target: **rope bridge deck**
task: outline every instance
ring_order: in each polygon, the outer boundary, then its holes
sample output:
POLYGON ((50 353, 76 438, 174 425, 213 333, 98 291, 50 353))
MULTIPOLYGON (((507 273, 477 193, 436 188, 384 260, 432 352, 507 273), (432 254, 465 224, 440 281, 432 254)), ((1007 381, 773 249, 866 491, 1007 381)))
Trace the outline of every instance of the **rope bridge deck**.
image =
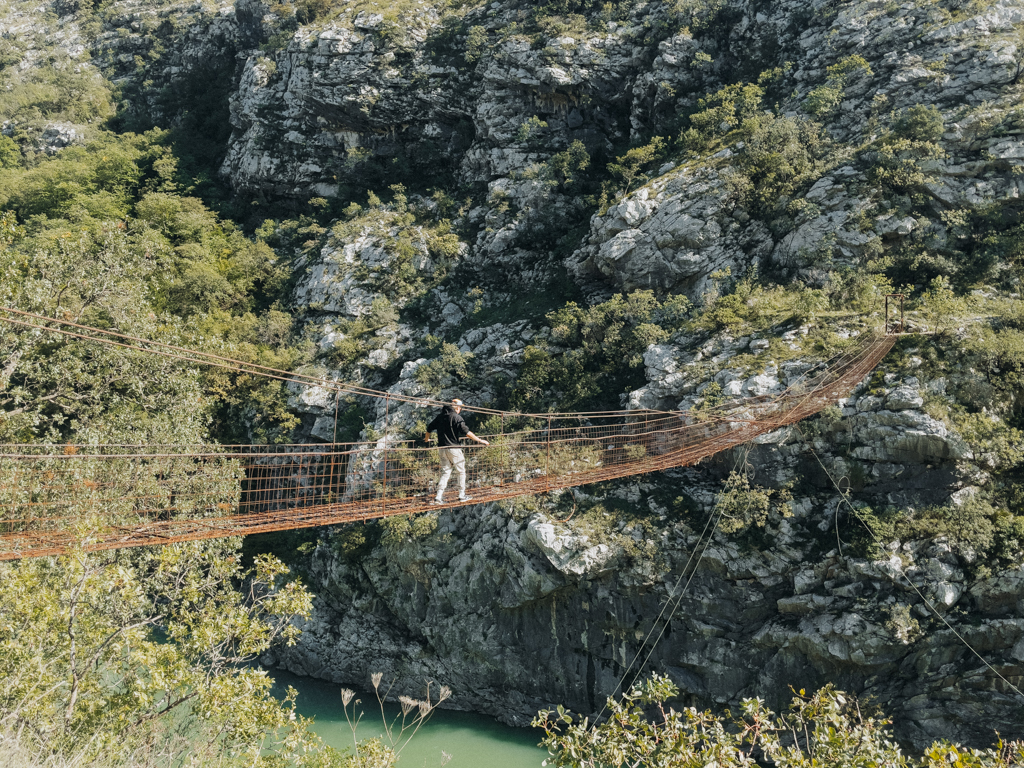
MULTIPOLYGON (((71 549, 104 550, 313 527, 415 513, 437 508, 432 499, 440 471, 437 450, 389 435, 357 443, 274 446, 176 446, 0 445, 0 560, 63 554, 71 549)), ((606 414, 533 414, 523 430, 488 436, 490 447, 466 447, 468 502, 454 502, 446 506, 490 502, 694 464, 704 458, 803 419, 848 396, 894 345, 894 335, 876 334, 866 336, 819 373, 777 395, 731 401, 691 413, 635 411, 606 414)), ((524 415, 509 413, 505 419, 523 421, 524 415)))

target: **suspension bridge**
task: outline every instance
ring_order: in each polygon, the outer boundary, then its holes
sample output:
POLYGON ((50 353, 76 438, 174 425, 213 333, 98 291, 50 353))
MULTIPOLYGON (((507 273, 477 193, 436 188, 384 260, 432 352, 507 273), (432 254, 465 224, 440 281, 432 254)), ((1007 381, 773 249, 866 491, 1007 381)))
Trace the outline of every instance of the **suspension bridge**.
MULTIPOLYGON (((437 507, 432 498, 440 470, 437 450, 412 439, 404 439, 388 427, 379 436, 358 442, 291 445, 0 445, 0 560, 63 554, 75 548, 91 551, 171 543, 329 525, 423 512, 437 507)), ((501 432, 484 436, 489 447, 466 446, 467 486, 471 499, 445 506, 486 503, 695 464, 700 460, 806 418, 847 397, 892 348, 903 322, 890 325, 887 314, 885 330, 862 335, 846 350, 779 394, 733 400, 687 412, 641 411, 524 414, 469 407, 465 410, 500 417, 501 432)), ((384 400, 386 424, 392 401, 434 409, 443 403, 358 387, 15 310, 1 308, 3 322, 334 391, 384 400)))

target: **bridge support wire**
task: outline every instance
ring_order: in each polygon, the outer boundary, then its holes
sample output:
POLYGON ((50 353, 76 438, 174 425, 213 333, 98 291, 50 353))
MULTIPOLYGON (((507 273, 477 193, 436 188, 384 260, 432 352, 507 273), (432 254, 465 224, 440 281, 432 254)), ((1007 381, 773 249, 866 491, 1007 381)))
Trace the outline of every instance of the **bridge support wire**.
MULTIPOLYGON (((895 558, 891 561, 902 578, 918 596, 930 612, 992 673, 1020 698, 1024 700, 1024 691, 1009 680, 974 648, 935 606, 927 597, 918 585, 910 578, 899 559, 895 558)), ((811 453, 835 489, 839 497, 836 522, 838 540, 838 509, 839 503, 845 503, 851 513, 863 526, 870 536, 879 547, 884 547, 884 543, 870 525, 860 514, 850 501, 849 493, 843 490, 815 450, 811 441, 806 441, 811 453)))

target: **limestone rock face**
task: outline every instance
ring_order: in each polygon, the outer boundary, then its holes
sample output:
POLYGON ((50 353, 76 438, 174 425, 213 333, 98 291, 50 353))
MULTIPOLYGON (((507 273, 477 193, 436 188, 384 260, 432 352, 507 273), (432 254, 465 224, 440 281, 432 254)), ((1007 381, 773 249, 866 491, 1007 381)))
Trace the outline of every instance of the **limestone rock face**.
POLYGON ((387 134, 402 130, 404 139, 438 143, 440 151, 461 141, 453 124, 458 118, 460 101, 446 69, 423 63, 422 43, 427 29, 438 21, 431 10, 408 20, 407 39, 397 46, 384 39, 371 21, 312 32, 299 29, 285 51, 271 60, 254 55, 248 58, 232 102, 232 124, 236 131, 222 168, 238 190, 287 195, 334 195, 345 158, 360 148, 386 147, 392 140, 387 134), (412 87, 411 76, 421 71, 436 87, 424 89, 412 87), (414 52, 413 65, 397 65, 396 54, 405 58, 414 52))
MULTIPOLYGON (((698 540, 698 520, 664 521, 643 536, 658 543, 661 563, 653 570, 621 549, 616 531, 593 529, 586 535, 540 514, 488 505, 436 514, 436 532, 375 545, 354 561, 341 554, 345 529, 322 541, 308 565, 317 597, 315 613, 296 648, 279 650, 273 661, 295 672, 352 684, 377 669, 412 689, 424 676, 444 680, 453 687, 455 706, 494 714, 511 723, 525 724, 537 709, 562 703, 580 712, 596 712, 653 625, 698 540)), ((667 671, 692 701, 731 706, 756 692, 777 707, 787 704, 789 685, 812 688, 830 681, 872 699, 894 716, 900 736, 922 745, 938 737, 984 741, 995 726, 1005 734, 1019 735, 1015 704, 985 695, 974 682, 977 671, 959 639, 939 625, 925 632, 900 618, 893 608, 917 602, 909 580, 923 587, 938 611, 980 610, 981 622, 953 625, 1005 672, 1024 663, 1024 622, 1018 614, 1024 602, 1024 581, 1012 572, 969 586, 958 556, 940 542, 929 549, 908 546, 874 561, 835 551, 825 551, 812 531, 833 521, 819 518, 813 504, 793 503, 791 516, 768 523, 777 545, 754 552, 726 537, 716 535, 652 656, 654 668, 667 671)), ((679 488, 699 479, 689 469, 617 490, 638 504, 658 508, 659 488, 679 488)), ((926 627, 924 616, 909 614, 926 627)))
POLYGON ((748 220, 744 225, 731 216, 735 208, 718 173, 712 170, 697 171, 685 166, 667 173, 593 219, 588 244, 571 256, 567 263, 568 269, 580 279, 598 273, 620 290, 652 289, 658 294, 681 293, 698 298, 709 286, 709 277, 713 272, 727 268, 737 274, 772 251, 772 235, 761 222, 748 220))
MULTIPOLYGON (((868 557, 852 543, 861 522, 842 505, 833 481, 849 484, 876 509, 889 504, 959 504, 973 492, 960 468, 971 452, 957 434, 923 411, 925 395, 944 392, 946 382, 888 375, 883 388, 858 389, 828 418, 765 435, 742 459, 772 488, 800 486, 783 515, 773 510, 757 546, 716 533, 652 657, 654 668, 668 672, 691 701, 733 707, 745 696, 763 695, 774 708, 786 706, 788 685, 813 688, 829 682, 870 697, 893 715, 899 736, 921 746, 941 736, 984 744, 992 727, 1014 736, 1021 730, 1014 705, 977 689, 974 665, 960 640, 921 605, 915 585, 956 630, 1002 669, 1016 670, 1024 661, 1024 581, 1014 569, 973 582, 967 572, 973 554, 942 539, 900 544, 868 557), (976 618, 959 624, 960 609, 976 618)), ((699 543, 703 518, 668 515, 666 500, 684 489, 699 510, 711 511, 717 495, 704 470, 678 470, 608 490, 601 503, 620 501, 652 512, 659 522, 647 529, 574 524, 517 503, 439 512, 434 532, 372 543, 356 561, 345 555, 346 528, 323 537, 307 568, 319 599, 298 647, 279 650, 272 660, 293 671, 353 684, 375 669, 411 685, 425 675, 446 680, 456 692, 455 704, 525 725, 535 710, 562 703, 580 712, 595 712, 638 649, 699 543)), ((699 403, 711 380, 733 398, 765 396, 789 388, 814 369, 810 361, 773 362, 766 339, 721 334, 703 342, 679 337, 648 348, 644 358, 649 384, 629 396, 630 406, 685 410, 699 403)), ((500 324, 464 335, 459 344, 482 355, 506 354, 512 332, 500 324)), ((708 460, 710 471, 725 474, 740 457, 724 456, 708 460)), ((574 490, 575 502, 588 502, 585 494, 574 490)), ((787 335, 795 344, 800 328, 787 335)))
MULTIPOLYGON (((358 318, 368 313, 374 298, 381 296, 394 300, 397 305, 402 304, 399 296, 387 296, 387 291, 376 287, 375 282, 395 266, 396 256, 379 237, 367 232, 343 244, 335 242, 324 247, 315 259, 309 263, 295 290, 295 300, 300 305, 351 318, 358 318)), ((429 274, 434 266, 421 237, 415 244, 416 252, 411 266, 419 273, 429 274)))
MULTIPOLYGON (((439 334, 486 371, 473 397, 487 404, 519 373, 528 344, 557 352, 541 317, 480 314, 465 286, 485 282, 503 311, 566 277, 589 301, 642 288, 699 302, 717 290, 714 273, 742 276, 756 265, 817 288, 837 269, 859 269, 888 248, 928 249, 958 235, 950 217, 930 215, 879 180, 876 140, 894 128, 890 116, 917 105, 936 105, 944 124, 927 157, 917 158, 918 189, 944 213, 979 210, 1024 195, 1024 124, 1016 110, 1021 3, 753 2, 728 3, 713 36, 668 20, 664 3, 636 3, 627 17, 531 39, 517 31, 524 3, 506 0, 475 6, 451 27, 429 3, 394 29, 381 14, 339 12, 329 20, 284 30, 281 7, 262 2, 151 5, 139 0, 104 3, 104 29, 87 38, 79 2, 58 0, 51 16, 17 9, 5 18, 5 31, 21 36, 37 25, 84 68, 103 67, 125 88, 140 92, 129 108, 166 126, 180 118, 166 97, 196 83, 228 90, 231 130, 220 172, 237 193, 255 203, 332 198, 371 161, 408 165, 431 188, 435 175, 473 190, 457 221, 467 236, 457 256, 465 285, 422 288, 423 324, 384 323, 345 371, 330 370, 350 323, 372 315, 374 299, 408 310, 410 295, 390 288, 386 279, 397 263, 390 229, 348 231, 299 256, 294 300, 328 377, 347 378, 410 400, 361 402, 372 428, 348 468, 349 488, 375 481, 385 440, 411 429, 427 412, 415 399, 466 396, 452 375, 427 388, 425 334, 439 334), (780 115, 819 122, 835 153, 771 210, 759 210, 735 181, 755 158, 720 125, 720 146, 691 154, 674 141, 701 97, 729 83, 752 82, 784 63, 777 90, 780 115), (582 192, 555 165, 579 141, 592 164, 606 164, 655 135, 670 139, 671 153, 632 186, 582 192), (865 61, 847 76, 835 106, 811 115, 807 99, 836 65, 854 54, 865 61), (467 58, 466 34, 482 28, 488 44, 467 58), (608 207, 589 219, 603 190, 608 207)), ((412 694, 425 677, 452 685, 455 705, 526 724, 537 709, 561 703, 586 714, 599 711, 686 569, 725 475, 742 461, 775 493, 794 488, 792 501, 773 507, 764 528, 738 536, 715 534, 648 667, 669 673, 695 706, 735 705, 745 696, 765 696, 776 709, 787 704, 789 686, 812 688, 830 681, 873 699, 895 718, 901 736, 919 744, 940 736, 989 744, 993 727, 1007 738, 1022 737, 1019 704, 997 693, 953 632, 923 612, 912 581, 969 642, 1010 677, 1024 671, 1024 575, 1015 567, 980 579, 971 575, 972 554, 939 539, 874 552, 840 491, 850 487, 874 509, 962 505, 982 488, 996 457, 979 457, 925 404, 964 382, 918 381, 905 370, 881 385, 860 388, 817 420, 761 436, 749 452, 710 459, 699 468, 612 486, 598 502, 644 511, 647 528, 564 522, 541 502, 439 512, 435 531, 386 535, 370 525, 361 544, 352 529, 327 530, 305 567, 318 601, 299 646, 280 650, 275 660, 292 671, 362 685, 369 670, 382 670, 412 694)), ((715 392, 737 399, 778 394, 814 369, 799 349, 806 327, 790 327, 777 338, 720 333, 666 338, 643 353, 646 383, 624 396, 627 408, 689 411, 715 392)), ((289 398, 309 441, 332 441, 337 396, 321 388, 295 388, 289 398)), ((50 153, 83 139, 87 127, 56 123, 39 128, 34 147, 50 153)), ((404 230, 417 280, 435 274, 426 232, 416 224, 404 230)), ((30 47, 17 67, 35 66, 41 56, 30 47)))
MULTIPOLYGON (((1024 123, 1005 116, 1018 97, 1009 85, 1018 56, 1012 36, 1021 4, 1004 0, 953 14, 936 6, 904 7, 873 0, 810 9, 804 0, 732 4, 729 33, 711 41, 678 28, 650 44, 642 31, 662 23, 654 4, 639 4, 631 18, 582 33, 550 35, 541 46, 501 28, 519 18, 512 2, 490 3, 464 20, 489 35, 479 59, 426 55, 440 20, 425 13, 401 42, 380 33, 375 19, 332 21, 320 29, 300 29, 276 55, 247 54, 231 106, 234 131, 222 172, 239 191, 330 196, 360 159, 428 151, 481 193, 463 217, 474 233, 461 259, 471 275, 535 289, 567 274, 589 301, 640 289, 702 301, 718 289, 712 274, 744 275, 754 266, 821 288, 837 269, 857 270, 889 248, 927 248, 957 235, 947 217, 924 215, 880 180, 876 140, 894 127, 889 116, 917 105, 937 105, 945 124, 928 157, 918 158, 919 189, 945 211, 977 210, 1024 194, 1024 123), (548 249, 583 203, 548 163, 579 140, 593 162, 608 162, 635 143, 680 130, 670 119, 695 111, 699 96, 788 62, 778 107, 782 117, 818 121, 836 153, 772 210, 759 209, 735 181, 757 158, 729 137, 703 155, 678 149, 642 183, 609 191, 608 205, 563 252, 548 249), (810 115, 806 101, 836 64, 856 54, 867 64, 848 74, 835 107, 810 115)), ((377 669, 411 687, 426 676, 452 684, 456 704, 520 723, 557 702, 593 714, 615 686, 684 569, 725 475, 742 460, 771 490, 796 489, 785 514, 775 507, 756 541, 716 534, 651 660, 698 706, 734 706, 745 696, 765 696, 775 708, 786 705, 789 686, 813 688, 828 681, 873 698, 894 717, 900 736, 920 745, 938 736, 988 744, 994 726, 1006 737, 1023 735, 1015 705, 987 691, 961 642, 924 608, 912 584, 989 660, 1016 675, 1024 663, 1023 583, 1013 569, 979 580, 970 575, 971 553, 938 539, 869 552, 861 520, 841 502, 849 487, 872 508, 958 506, 985 484, 982 460, 925 404, 946 392, 946 381, 918 381, 905 370, 881 386, 863 386, 812 422, 764 434, 749 451, 606 491, 628 506, 649 509, 658 524, 639 532, 579 527, 525 504, 438 513, 436 532, 370 541, 353 560, 342 528, 324 536, 307 566, 318 604, 298 647, 278 652, 277 663, 298 672, 356 684, 377 669), (685 517, 669 508, 683 493, 693 505, 685 517), (960 624, 961 609, 981 619, 960 624)), ((689 411, 716 390, 730 398, 772 396, 814 372, 812 357, 799 352, 806 327, 789 327, 781 336, 712 334, 668 338, 644 352, 646 383, 624 397, 628 408, 689 411)), ((445 286, 430 290, 430 332, 449 332, 454 344, 497 376, 514 380, 528 343, 557 352, 537 325, 521 319, 474 323, 474 303, 445 286)), ((302 305, 346 317, 366 315, 374 290, 364 273, 387 258, 374 240, 358 234, 311 259, 298 290, 302 305)), ((462 394, 453 380, 428 393, 416 375, 428 362, 409 340, 411 328, 368 355, 359 368, 394 393, 445 398, 462 394)), ((376 432, 414 425, 424 412, 407 403, 385 413, 376 405, 376 432)), ((353 466, 352 482, 371 481, 379 437, 353 466)), ((327 318, 321 345, 336 341, 327 318)), ((319 407, 312 394, 295 409, 319 407)))
POLYGON ((580 577, 586 576, 594 577, 610 570, 611 563, 617 553, 605 543, 589 546, 586 537, 559 536, 554 526, 536 519, 530 519, 525 534, 526 540, 542 552, 556 569, 562 573, 580 577))

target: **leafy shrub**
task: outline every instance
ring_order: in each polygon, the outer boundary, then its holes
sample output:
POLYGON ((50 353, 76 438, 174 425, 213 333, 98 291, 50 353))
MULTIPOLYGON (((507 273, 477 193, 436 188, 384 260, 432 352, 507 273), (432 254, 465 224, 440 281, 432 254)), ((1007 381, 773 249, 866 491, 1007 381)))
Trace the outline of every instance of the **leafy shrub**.
POLYGON ((944 123, 941 113, 935 105, 917 105, 911 107, 902 113, 893 127, 893 132, 897 137, 920 142, 936 142, 941 138, 944 130, 944 123))
POLYGON ((726 0, 673 0, 668 5, 672 26, 682 26, 694 33, 705 31, 712 27, 720 11, 726 7, 726 0))
MULTIPOLYGON (((737 714, 727 711, 723 717, 689 707, 680 712, 667 704, 681 693, 668 677, 656 675, 634 685, 621 698, 609 697, 607 704, 608 718, 598 723, 572 715, 563 708, 540 711, 532 724, 544 730, 542 743, 553 757, 552 764, 589 768, 600 766, 716 766, 720 768, 747 768, 755 764, 750 755, 759 754, 774 765, 801 768, 816 766, 886 766, 890 768, 910 768, 920 763, 904 755, 888 728, 890 720, 865 716, 865 709, 851 697, 830 685, 809 696, 802 690, 792 700, 787 714, 776 714, 759 699, 744 699, 737 714)), ((976 768, 1009 768, 1024 760, 1024 743, 999 744, 998 750, 969 750, 944 742, 936 742, 925 752, 925 768, 955 765, 976 768)))
POLYGON ((608 2, 608 0, 538 0, 533 4, 536 17, 542 19, 555 15, 565 16, 573 14, 584 15, 599 12, 605 13, 626 10, 633 4, 630 0, 617 0, 617 2, 608 2))
POLYGON ((14 168, 19 167, 22 163, 22 157, 20 149, 17 144, 10 137, 0 134, 0 170, 8 168, 14 168))
POLYGON ((726 328, 733 332, 756 330, 762 331, 785 322, 793 321, 803 323, 811 319, 828 307, 828 299, 823 291, 796 284, 781 286, 761 282, 755 269, 734 284, 732 291, 722 296, 709 295, 709 301, 702 312, 696 315, 691 324, 695 328, 707 330, 726 328))
POLYGON ((727 86, 714 93, 699 99, 697 105, 698 111, 690 116, 690 123, 702 136, 708 137, 720 132, 731 130, 756 117, 761 113, 764 91, 760 86, 747 83, 740 83, 727 86))
POLYGON ((845 94, 845 87, 850 76, 855 73, 862 72, 868 75, 874 74, 871 67, 862 56, 855 54, 844 58, 835 64, 827 67, 827 82, 811 90, 804 104, 804 109, 814 117, 826 117, 832 114, 842 101, 845 94))
POLYGON ((779 199, 793 196, 800 188, 812 183, 837 160, 835 148, 819 124, 799 118, 764 115, 759 117, 745 140, 745 145, 739 154, 739 166, 750 183, 749 197, 757 209, 764 211, 776 210, 779 199))
MULTIPOLYGON (((1015 562, 1024 550, 1024 517, 1015 515, 1005 507, 994 504, 984 497, 975 496, 953 505, 933 507, 909 514, 894 508, 877 513, 867 507, 857 508, 856 517, 870 528, 876 538, 884 544, 888 542, 926 539, 938 536, 946 536, 953 548, 978 570, 988 567, 984 564, 1015 562)), ((887 556, 875 541, 858 536, 857 543, 862 555, 874 558, 887 556)))
MULTIPOLYGON (((613 549, 618 549, 630 561, 653 565, 656 569, 666 567, 651 521, 645 515, 645 510, 636 508, 611 496, 600 500, 589 499, 580 501, 568 494, 569 507, 564 510, 569 518, 567 522, 561 524, 573 534, 586 537, 590 546, 604 544, 613 549)), ((559 456, 558 460, 568 472, 582 464, 592 464, 597 460, 595 448, 571 449, 574 461, 570 468, 569 455, 559 456)), ((643 447, 638 445, 626 446, 626 453, 632 452, 636 458, 642 458, 643 447)), ((551 463, 555 472, 556 457, 552 454, 551 463)))
POLYGON ((557 15, 535 16, 536 22, 541 34, 548 38, 567 36, 580 37, 586 35, 588 28, 587 18, 581 14, 576 13, 565 15, 557 15))
POLYGON ((763 110, 763 89, 758 85, 740 83, 728 86, 698 101, 698 111, 690 116, 691 127, 680 136, 680 141, 693 151, 706 148, 711 138, 724 132, 737 131, 744 144, 738 155, 738 171, 732 169, 724 174, 729 187, 742 204, 750 204, 764 212, 776 210, 781 199, 792 197, 802 185, 810 184, 840 159, 840 155, 819 124, 800 118, 776 116, 763 110))
POLYGON ((522 123, 519 128, 516 135, 516 142, 525 143, 538 132, 548 127, 548 123, 542 120, 538 117, 534 115, 522 123))
POLYGON ((513 394, 513 402, 519 407, 542 409, 553 402, 543 393, 553 388, 555 400, 567 409, 588 401, 604 392, 620 390, 630 371, 643 365, 643 353, 650 344, 663 340, 668 335, 665 330, 651 321, 660 306, 651 291, 637 291, 625 297, 617 295, 608 301, 589 308, 579 307, 574 301, 547 315, 552 341, 566 349, 556 356, 534 346, 527 347, 522 371, 513 394))
POLYGON ((876 162, 869 171, 869 178, 876 183, 883 185, 897 192, 905 192, 921 186, 929 179, 920 166, 920 161, 945 157, 945 151, 938 145, 930 141, 922 141, 890 135, 881 140, 878 146, 876 162))
POLYGON ((890 618, 886 621, 885 626, 893 636, 905 645, 914 642, 921 634, 920 623, 911 616, 910 607, 905 604, 901 603, 891 607, 889 611, 890 618))
POLYGON ((718 529, 727 534, 739 534, 753 527, 764 528, 767 523, 773 497, 777 492, 751 485, 746 475, 732 471, 724 483, 723 491, 719 498, 718 507, 721 518, 718 529))
POLYGON ((955 295, 950 286, 949 280, 943 276, 933 278, 922 298, 922 307, 934 334, 939 332, 945 324, 955 321, 965 308, 964 301, 955 295))
POLYGON ((648 177, 641 171, 661 157, 666 147, 666 140, 661 137, 654 137, 648 144, 628 150, 625 154, 616 158, 615 162, 608 164, 608 171, 614 176, 619 178, 623 185, 623 194, 628 194, 635 184, 640 185, 646 183, 648 177))
POLYGON ((415 374, 417 381, 425 387, 434 391, 440 390, 454 379, 465 380, 469 375, 468 362, 474 357, 470 352, 462 353, 456 345, 446 342, 441 345, 439 356, 421 365, 416 369, 415 374))
POLYGON ((842 418, 842 409, 835 405, 830 405, 819 411, 816 417, 802 423, 800 427, 801 431, 805 437, 812 438, 828 434, 834 429, 841 424, 842 418))
POLYGON ((433 534, 437 530, 438 520, 436 514, 427 513, 413 516, 407 515, 396 515, 383 518, 380 522, 381 533, 380 542, 389 549, 397 548, 411 539, 422 538, 433 534))
POLYGON ((481 26, 472 26, 468 31, 465 46, 464 58, 467 62, 472 63, 478 61, 482 56, 488 40, 486 27, 481 26))
POLYGON ((553 180, 564 189, 572 188, 576 183, 581 173, 589 167, 591 158, 583 142, 577 139, 573 141, 567 149, 552 156, 547 163, 548 168, 553 180))
POLYGON ((321 19, 326 17, 331 11, 331 0, 297 0, 295 4, 295 16, 299 23, 305 25, 312 24, 321 19))
POLYGON ((834 82, 829 82, 811 89, 803 105, 805 110, 810 114, 816 117, 827 117, 837 108, 842 101, 844 94, 844 88, 842 84, 834 82))
MULTIPOLYGON (((1024 433, 1008 425, 1001 419, 993 419, 987 412, 986 405, 976 403, 980 412, 968 413, 954 411, 950 416, 950 420, 957 431, 972 447, 976 460, 1006 470, 1017 467, 1024 463, 1024 433)), ((987 405, 992 405, 990 400, 987 405)))
POLYGON ((18 123, 37 120, 65 120, 76 123, 85 123, 108 117, 114 112, 109 87, 96 69, 82 65, 66 56, 60 56, 46 66, 36 66, 23 70, 13 67, 0 69, 0 113, 7 119, 15 119, 18 123))

